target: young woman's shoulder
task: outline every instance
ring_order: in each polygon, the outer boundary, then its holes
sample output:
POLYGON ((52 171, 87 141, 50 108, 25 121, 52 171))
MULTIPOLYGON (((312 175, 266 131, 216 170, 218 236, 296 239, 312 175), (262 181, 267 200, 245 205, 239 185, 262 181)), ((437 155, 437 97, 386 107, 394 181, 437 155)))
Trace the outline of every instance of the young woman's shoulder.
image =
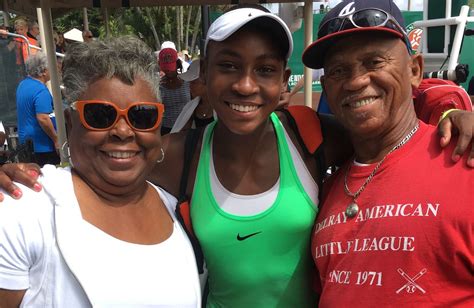
MULTIPOLYGON (((186 137, 188 133, 188 130, 162 136, 162 145, 165 155, 164 161, 156 164, 148 179, 151 182, 163 188, 177 198, 179 194, 179 187, 184 164, 186 137)), ((193 161, 191 166, 190 179, 195 172, 194 168, 197 165, 193 162, 200 156, 198 154, 200 148, 202 133, 203 129, 198 132, 199 136, 198 141, 194 149, 193 161)))

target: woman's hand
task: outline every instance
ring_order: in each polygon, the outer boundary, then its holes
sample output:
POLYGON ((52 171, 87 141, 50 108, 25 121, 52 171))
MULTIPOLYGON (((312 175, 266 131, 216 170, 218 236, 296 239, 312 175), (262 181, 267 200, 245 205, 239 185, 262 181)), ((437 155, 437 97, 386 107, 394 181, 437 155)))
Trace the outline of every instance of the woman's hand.
POLYGON ((468 167, 474 168, 474 144, 473 140, 474 132, 474 112, 461 110, 457 110, 449 113, 446 117, 442 119, 438 125, 438 132, 441 137, 440 144, 442 147, 446 147, 451 141, 451 137, 458 132, 459 136, 456 147, 453 152, 452 156, 452 160, 458 162, 467 149, 470 153, 467 162, 468 167), (468 147, 470 143, 472 145, 468 147))
MULTIPOLYGON (((3 165, 0 169, 0 188, 3 188, 12 198, 17 199, 21 198, 22 192, 18 186, 12 182, 15 181, 24 185, 38 192, 41 191, 42 187, 37 181, 38 178, 41 172, 40 168, 37 164, 29 163, 12 163, 3 165)), ((4 195, 0 192, 0 202, 4 200, 4 195)))

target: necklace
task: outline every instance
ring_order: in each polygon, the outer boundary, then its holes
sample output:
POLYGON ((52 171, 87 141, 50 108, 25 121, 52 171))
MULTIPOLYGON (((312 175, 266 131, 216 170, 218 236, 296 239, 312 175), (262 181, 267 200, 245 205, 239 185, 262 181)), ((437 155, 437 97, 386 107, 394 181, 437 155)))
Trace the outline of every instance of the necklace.
POLYGON ((351 164, 349 164, 346 170, 344 177, 344 190, 347 196, 352 197, 352 201, 347 207, 345 211, 346 216, 350 218, 355 217, 359 210, 359 207, 356 201, 359 196, 364 190, 371 181, 382 164, 387 157, 389 155, 393 152, 401 147, 409 141, 419 128, 419 123, 417 123, 413 129, 396 145, 383 157, 381 161, 379 161, 371 173, 367 178, 360 188, 354 193, 350 192, 347 182, 347 178, 351 168, 351 164))
POLYGON ((212 109, 210 110, 208 109, 204 111, 198 111, 196 108, 195 112, 196 116, 198 116, 200 118, 206 118, 211 115, 212 111, 212 109))

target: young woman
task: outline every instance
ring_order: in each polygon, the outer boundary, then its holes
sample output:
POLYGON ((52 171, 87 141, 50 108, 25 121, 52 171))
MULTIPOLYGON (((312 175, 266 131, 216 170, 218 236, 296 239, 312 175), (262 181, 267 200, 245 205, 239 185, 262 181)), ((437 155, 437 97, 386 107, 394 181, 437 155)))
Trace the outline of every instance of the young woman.
MULTIPOLYGON (((318 210, 318 173, 315 158, 305 154, 296 139, 295 132, 289 129, 285 119, 281 119, 273 112, 278 104, 282 90, 286 88, 290 71, 285 67, 293 47, 290 31, 282 20, 270 13, 254 8, 240 8, 225 13, 210 26, 201 67, 201 74, 206 86, 209 101, 218 116, 217 121, 207 126, 202 134, 192 160, 187 195, 191 197, 191 215, 194 231, 202 247, 209 274, 209 294, 207 302, 208 307, 314 307, 315 299, 311 290, 312 268, 309 249, 309 239, 314 219, 318 210)), ((155 181, 177 196, 183 163, 184 133, 170 135, 163 140, 167 154, 165 164, 157 167, 155 181)), ((337 157, 328 152, 327 157, 337 157)))

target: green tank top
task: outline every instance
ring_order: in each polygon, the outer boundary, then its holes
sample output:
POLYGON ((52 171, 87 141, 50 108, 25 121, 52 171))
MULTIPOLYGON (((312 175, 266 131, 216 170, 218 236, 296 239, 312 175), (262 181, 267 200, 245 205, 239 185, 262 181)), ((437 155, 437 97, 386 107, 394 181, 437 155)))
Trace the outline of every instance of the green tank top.
POLYGON ((191 215, 194 231, 202 247, 209 274, 209 292, 207 307, 315 307, 315 298, 311 287, 314 271, 310 251, 310 236, 317 211, 316 207, 307 194, 298 178, 284 134, 284 128, 275 113, 270 116, 276 132, 280 162, 280 180, 279 191, 273 205, 261 213, 251 216, 238 216, 224 212, 217 203, 212 193, 210 183, 210 147, 216 122, 210 124, 204 137, 191 205, 191 215))

